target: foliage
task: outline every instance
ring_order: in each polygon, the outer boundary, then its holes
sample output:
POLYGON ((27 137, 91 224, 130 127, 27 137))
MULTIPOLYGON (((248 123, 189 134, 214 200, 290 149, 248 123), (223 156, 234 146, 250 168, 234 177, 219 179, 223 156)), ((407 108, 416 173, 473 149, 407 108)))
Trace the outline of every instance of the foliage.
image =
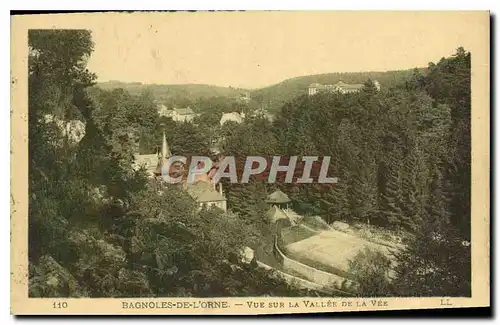
MULTIPOLYGON (((303 91, 307 78, 284 83, 272 89, 255 93, 260 105, 272 93, 275 103, 283 103, 273 122, 263 117, 249 117, 241 124, 218 125, 219 114, 234 111, 249 112, 259 105, 254 102, 245 104, 228 95, 212 92, 185 100, 187 105, 195 104, 202 116, 193 123, 178 123, 157 114, 157 86, 130 93, 125 89, 105 90, 94 87, 95 76, 86 69, 85 63, 93 48, 90 32, 82 30, 31 30, 29 34, 29 231, 30 295, 39 297, 72 296, 178 296, 295 295, 301 293, 277 278, 239 260, 240 250, 247 245, 257 245, 269 236, 265 197, 278 187, 294 199, 294 208, 303 215, 320 215, 328 224, 338 219, 350 223, 364 223, 412 234, 404 250, 397 255, 396 276, 390 288, 381 275, 386 272, 387 262, 375 253, 363 253, 353 263, 353 271, 362 285, 362 295, 470 295, 470 245, 470 202, 470 54, 460 47, 452 57, 430 64, 425 75, 418 70, 382 75, 351 75, 346 81, 367 82, 360 93, 289 97, 303 91), (210 155, 214 145, 219 146, 223 154, 237 156, 240 177, 243 158, 250 155, 272 156, 276 155, 331 156, 329 175, 339 177, 339 184, 326 186, 306 185, 267 184, 264 179, 253 177, 248 184, 232 184, 222 181, 232 214, 217 210, 198 210, 182 188, 149 182, 142 171, 134 172, 131 167, 135 153, 156 153, 164 132, 175 155, 210 155), (75 140, 64 131, 70 121, 79 121, 84 128, 71 130, 84 135, 75 140), (376 92, 368 76, 390 86, 376 92), (285 101, 274 92, 286 87, 285 101)), ((340 74, 316 80, 323 83, 334 83, 340 74)), ((167 94, 165 101, 176 99, 167 94)))
POLYGON ((298 295, 303 293, 269 273, 242 262, 240 252, 251 240, 250 235, 256 231, 244 220, 216 209, 200 211, 183 189, 148 180, 143 170, 132 171, 133 154, 153 150, 164 129, 177 154, 201 153, 209 147, 207 138, 191 124, 176 124, 168 119, 159 119, 152 93, 130 94, 122 89, 107 91, 93 87, 94 76, 85 69, 85 59, 91 54, 93 45, 90 32, 77 30, 34 31, 29 32, 29 144, 30 148, 29 193, 29 296, 36 297, 127 297, 172 296, 298 295), (71 139, 60 126, 77 119, 84 125, 83 138, 71 139), (51 122, 46 116, 56 116, 61 123, 51 122))
POLYGON ((192 104, 198 100, 207 99, 214 97, 231 98, 236 98, 246 91, 245 89, 241 89, 228 87, 221 87, 210 85, 197 84, 175 85, 167 85, 153 84, 149 85, 133 82, 135 83, 126 83, 118 81, 99 82, 98 86, 105 90, 110 90, 118 88, 124 89, 132 95, 138 95, 146 91, 151 92, 157 100, 163 103, 168 107, 175 105, 179 107, 196 106, 192 104))
MULTIPOLYGON (((365 82, 365 86, 359 93, 320 93, 308 97, 305 90, 310 82, 331 83, 338 81, 339 75, 300 77, 254 93, 255 98, 271 96, 273 101, 283 103, 272 124, 256 126, 250 122, 231 128, 225 136, 224 154, 247 154, 314 156, 331 156, 328 175, 338 177, 339 184, 324 186, 313 185, 304 186, 276 185, 292 198, 295 210, 304 215, 319 215, 328 223, 338 220, 352 224, 360 222, 418 236, 424 224, 431 218, 439 219, 436 230, 448 239, 450 247, 459 247, 458 242, 470 240, 470 54, 460 47, 453 56, 441 59, 437 64, 431 63, 426 71, 416 69, 403 72, 385 87, 380 74, 375 78, 383 84, 380 92, 376 90, 368 75, 362 80, 351 74, 352 79, 344 78, 347 82, 365 82)), ((443 249, 444 259, 459 255, 463 264, 459 291, 466 295, 470 284, 470 260, 465 250, 458 249, 453 251, 443 249)), ((407 250, 424 260, 434 261, 437 257, 417 247, 425 242, 409 241, 407 250)), ((424 287, 427 280, 422 276, 413 278, 415 289, 421 282, 424 287)), ((243 199, 249 210, 253 208, 252 201, 243 199)), ((230 186, 229 193, 240 190, 238 186, 230 186)), ((411 270, 412 266, 400 262, 401 268, 405 265, 411 270)), ((439 281, 445 287, 446 276, 439 281)), ((452 275, 451 264, 445 267, 452 275)), ((409 289, 401 294, 410 295, 409 289)))
MULTIPOLYGON (((384 88, 390 88, 406 81, 411 75, 414 70, 403 70, 401 71, 373 72, 345 73, 333 73, 305 76, 285 80, 277 84, 267 87, 254 90, 251 94, 252 98, 261 106, 265 107, 269 111, 273 113, 279 112, 283 105, 292 100, 293 98, 305 93, 309 85, 313 83, 328 84, 335 84, 341 79, 347 83, 364 83, 367 79, 378 80, 384 88)), ((416 71, 420 71, 424 69, 416 69, 416 71)))
POLYGON ((471 297, 471 271, 470 266, 471 252, 469 243, 461 239, 457 231, 448 224, 440 225, 441 221, 437 218, 425 220, 415 236, 407 244, 408 248, 397 255, 398 265, 395 270, 397 275, 393 285, 398 291, 398 295, 427 297, 436 296, 454 296, 471 297))
POLYGON ((359 252, 349 263, 349 273, 353 275, 353 280, 357 282, 359 286, 358 288, 360 296, 365 297, 378 297, 391 295, 392 291, 390 280, 391 261, 388 257, 379 251, 371 250, 367 248, 359 252))

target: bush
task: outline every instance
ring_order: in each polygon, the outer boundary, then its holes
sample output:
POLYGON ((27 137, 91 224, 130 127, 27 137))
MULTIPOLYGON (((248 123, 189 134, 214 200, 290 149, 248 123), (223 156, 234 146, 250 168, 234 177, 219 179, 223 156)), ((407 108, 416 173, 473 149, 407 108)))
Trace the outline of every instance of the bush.
POLYGON ((385 255, 382 252, 366 248, 365 250, 359 252, 349 264, 349 273, 351 273, 355 281, 359 283, 358 295, 363 297, 388 296, 392 292, 389 274, 391 270, 391 260, 385 255))

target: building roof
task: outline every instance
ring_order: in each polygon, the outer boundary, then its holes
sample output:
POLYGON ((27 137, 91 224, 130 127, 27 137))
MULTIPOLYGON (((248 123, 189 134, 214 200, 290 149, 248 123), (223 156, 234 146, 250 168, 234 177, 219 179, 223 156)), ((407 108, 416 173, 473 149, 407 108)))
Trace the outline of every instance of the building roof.
POLYGON ((348 89, 360 89, 364 87, 364 85, 362 84, 342 84, 344 85, 340 86, 341 88, 348 89))
POLYGON ((267 212, 266 214, 270 222, 275 222, 280 219, 288 219, 287 215, 277 207, 276 206, 272 206, 267 212))
POLYGON ((267 203, 276 203, 278 204, 291 202, 291 201, 287 195, 280 190, 276 190, 276 191, 269 195, 266 200, 267 203))
POLYGON ((189 115, 194 114, 194 113, 192 109, 188 107, 189 108, 175 108, 173 109, 177 114, 182 115, 189 115))
POLYGON ((243 120, 243 118, 240 113, 234 112, 230 112, 232 113, 224 113, 221 118, 220 120, 220 124, 222 125, 227 122, 230 121, 236 122, 237 123, 241 123, 243 120))
POLYGON ((210 182, 204 181, 199 181, 193 184, 188 184, 186 189, 189 195, 199 203, 208 202, 222 201, 226 201, 226 198, 219 193, 210 182))
POLYGON ((339 88, 348 89, 360 89, 365 86, 363 85, 365 84, 352 84, 346 83, 342 80, 339 80, 338 82, 332 85, 328 84, 322 85, 324 84, 314 83, 309 86, 309 88, 328 89, 333 89, 339 87, 339 88))
POLYGON ((169 117, 173 115, 174 111, 170 109, 167 109, 163 110, 159 110, 159 112, 158 112, 160 116, 164 116, 169 117))
POLYGON ((142 167, 146 168, 147 169, 151 169, 156 167, 158 162, 158 155, 156 154, 142 154, 144 155, 135 154, 134 157, 134 169, 136 168, 138 169, 142 167))

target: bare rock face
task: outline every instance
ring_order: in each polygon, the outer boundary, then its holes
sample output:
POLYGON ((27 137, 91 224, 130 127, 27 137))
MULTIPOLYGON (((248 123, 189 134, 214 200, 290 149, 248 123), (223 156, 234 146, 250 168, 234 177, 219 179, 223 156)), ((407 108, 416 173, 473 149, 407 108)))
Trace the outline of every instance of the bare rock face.
POLYGON ((240 252, 241 256, 241 261, 248 264, 252 262, 255 257, 254 250, 247 246, 245 246, 243 250, 240 252))
POLYGON ((332 225, 333 228, 340 231, 346 232, 350 230, 349 227, 350 226, 346 223, 338 221, 335 221, 332 225))
POLYGON ((85 123, 79 120, 74 120, 66 121, 59 118, 50 114, 44 115, 44 123, 48 124, 54 123, 64 140, 65 138, 70 144, 74 145, 78 144, 85 135, 85 123))

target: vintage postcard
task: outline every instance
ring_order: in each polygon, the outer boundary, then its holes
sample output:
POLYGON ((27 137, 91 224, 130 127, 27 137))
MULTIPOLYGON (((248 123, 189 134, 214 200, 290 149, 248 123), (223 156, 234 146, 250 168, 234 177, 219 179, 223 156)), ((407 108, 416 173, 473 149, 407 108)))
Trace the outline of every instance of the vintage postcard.
POLYGON ((262 12, 160 12, 15 15, 11 18, 12 105, 11 112, 11 313, 18 315, 43 314, 168 314, 245 315, 446 308, 490 306, 489 68, 490 12, 290 12, 262 12))

